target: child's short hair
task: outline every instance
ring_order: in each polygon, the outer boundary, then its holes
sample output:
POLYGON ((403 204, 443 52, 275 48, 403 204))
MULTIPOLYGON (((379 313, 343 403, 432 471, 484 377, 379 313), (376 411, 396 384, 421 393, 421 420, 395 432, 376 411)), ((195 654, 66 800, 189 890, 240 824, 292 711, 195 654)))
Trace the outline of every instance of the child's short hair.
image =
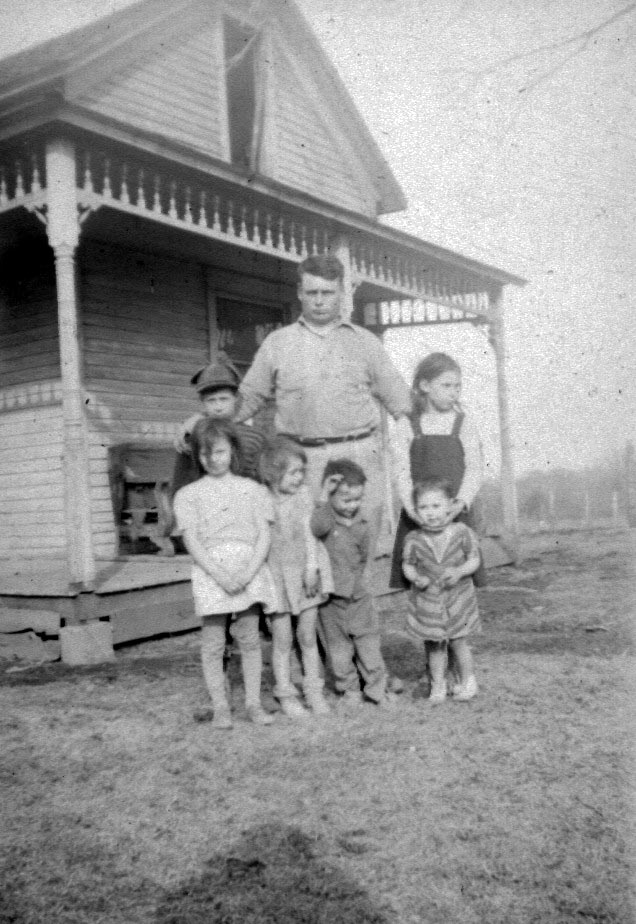
POLYGON ((259 462, 259 473, 264 483, 273 488, 279 484, 288 466, 290 458, 298 458, 305 466, 307 462, 307 455, 301 446, 287 437, 278 436, 266 443, 260 455, 259 462))
POLYGON ((420 496, 427 492, 438 491, 443 493, 449 500, 453 500, 455 496, 452 485, 449 479, 442 477, 431 476, 420 481, 414 484, 412 494, 414 506, 417 506, 420 496))
POLYGON ((341 476, 343 483, 351 487, 364 486, 367 480, 367 478, 362 468, 358 464, 347 458, 330 459, 325 466, 322 478, 323 483, 329 477, 335 475, 341 476))
POLYGON ((236 474, 240 470, 243 460, 242 448, 236 428, 231 422, 226 420, 204 417, 197 422, 192 431, 190 443, 193 458, 198 464, 201 455, 208 456, 213 448, 214 443, 220 439, 225 439, 229 442, 231 449, 231 471, 236 474))

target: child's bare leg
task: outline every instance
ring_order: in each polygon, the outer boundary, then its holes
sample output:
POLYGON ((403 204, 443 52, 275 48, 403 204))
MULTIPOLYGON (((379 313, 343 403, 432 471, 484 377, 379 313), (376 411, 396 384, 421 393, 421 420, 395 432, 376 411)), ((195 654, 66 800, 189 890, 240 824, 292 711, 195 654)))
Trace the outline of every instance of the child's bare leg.
POLYGON ((260 699, 262 660, 259 631, 259 619, 260 611, 258 606, 253 606, 236 616, 230 627, 233 638, 237 641, 240 650, 245 693, 245 704, 248 717, 256 724, 269 724, 273 721, 272 717, 262 710, 260 699))
POLYGON ((466 701, 473 698, 477 692, 477 686, 474 671, 474 666, 472 652, 466 637, 453 640, 449 643, 459 670, 460 684, 454 692, 455 699, 466 701))
POLYGON ((272 646, 272 666, 275 680, 274 695, 278 700, 284 713, 291 717, 301 716, 307 714, 297 699, 298 691, 291 681, 291 655, 293 638, 291 615, 287 613, 277 614, 271 618, 272 646))
POLYGON ((442 702, 446 697, 446 672, 448 659, 447 646, 446 642, 439 642, 427 641, 426 645, 431 683, 430 701, 434 703, 442 702))
POLYGON ((223 663, 226 640, 226 626, 228 614, 205 616, 201 637, 201 657, 204 679, 211 699, 214 712, 214 723, 220 727, 231 727, 230 708, 227 699, 223 663))
POLYGON ((318 611, 316 606, 302 612, 298 617, 297 632, 297 638, 301 651, 304 675, 303 686, 306 702, 316 714, 327 714, 329 708, 322 694, 324 682, 321 674, 319 653, 317 643, 317 621, 318 611))

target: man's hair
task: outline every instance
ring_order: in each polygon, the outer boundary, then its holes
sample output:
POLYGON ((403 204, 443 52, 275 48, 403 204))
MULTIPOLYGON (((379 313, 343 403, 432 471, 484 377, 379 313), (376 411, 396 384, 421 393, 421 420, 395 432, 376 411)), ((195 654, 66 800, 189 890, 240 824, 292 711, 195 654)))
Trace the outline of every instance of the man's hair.
POLYGON ((242 448, 236 428, 230 421, 205 417, 196 423, 191 435, 190 444, 193 459, 200 465, 200 455, 209 456, 216 441, 220 439, 225 439, 229 442, 231 449, 231 471, 236 474, 240 470, 243 459, 242 448))
POLYGON ((443 493, 449 500, 453 500, 455 496, 452 485, 449 479, 443 477, 431 476, 416 483, 413 487, 412 497, 414 506, 417 506, 420 497, 426 492, 439 491, 443 493))
POLYGON ((319 254, 307 258, 297 266, 298 282, 300 283, 304 274, 308 274, 329 280, 338 280, 341 284, 344 279, 344 268, 342 263, 336 256, 327 254, 319 254))
POLYGON ((271 488, 278 487, 291 459, 298 458, 305 466, 307 462, 307 455, 300 445, 286 437, 279 435, 265 445, 259 459, 259 473, 264 483, 271 488))
POLYGON ((340 475, 344 484, 351 487, 365 486, 367 478, 362 468, 358 464, 347 458, 336 458, 328 461, 324 470, 322 480, 323 484, 328 477, 335 475, 340 475))

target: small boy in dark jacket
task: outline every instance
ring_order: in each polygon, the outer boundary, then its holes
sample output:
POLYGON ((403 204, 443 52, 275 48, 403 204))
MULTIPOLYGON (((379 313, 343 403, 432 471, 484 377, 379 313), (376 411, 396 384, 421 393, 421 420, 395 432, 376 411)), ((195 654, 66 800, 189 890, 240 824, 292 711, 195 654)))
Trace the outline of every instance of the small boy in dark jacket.
POLYGON ((360 511, 366 482, 364 471, 353 461, 342 458, 330 460, 324 470, 321 493, 311 518, 311 527, 315 536, 325 544, 329 555, 335 592, 320 608, 319 617, 320 637, 325 647, 335 679, 336 690, 342 694, 342 703, 350 707, 362 704, 361 679, 366 698, 380 705, 388 703, 386 670, 381 652, 379 620, 364 574, 369 552, 369 523, 360 511))
MULTIPOLYGON (((226 354, 220 350, 211 363, 196 372, 191 381, 199 396, 202 409, 184 422, 175 442, 176 456, 171 491, 172 498, 179 489, 201 477, 203 472, 198 459, 193 458, 190 449, 190 435, 196 423, 204 417, 220 420, 232 420, 238 408, 238 389, 241 380, 239 372, 226 354)), ((241 470, 236 474, 258 480, 258 461, 264 442, 264 437, 258 430, 242 422, 234 425, 238 434, 243 460, 241 470)))

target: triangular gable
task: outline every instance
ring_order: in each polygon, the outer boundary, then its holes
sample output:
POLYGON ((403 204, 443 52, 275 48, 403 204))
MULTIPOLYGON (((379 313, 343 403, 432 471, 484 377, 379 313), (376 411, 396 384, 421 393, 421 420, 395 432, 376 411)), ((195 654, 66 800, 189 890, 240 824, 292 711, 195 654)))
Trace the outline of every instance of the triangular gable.
MULTIPOLYGON (((128 129, 131 136, 145 134, 221 160, 230 161, 230 143, 226 107, 221 16, 256 12, 260 21, 293 65, 291 79, 278 59, 271 64, 275 84, 269 97, 269 124, 263 127, 269 148, 254 169, 262 175, 340 207, 370 216, 401 209, 406 205, 402 192, 335 70, 292 0, 262 0, 257 4, 211 0, 142 0, 133 6, 0 63, 0 117, 4 108, 5 122, 17 119, 21 110, 38 105, 45 112, 48 99, 63 99, 79 110, 128 129), (312 62, 309 81, 303 67, 305 61, 312 62), (54 89, 56 97, 47 96, 54 89)), ((64 110, 57 108, 54 116, 64 121, 64 110)))
POLYGON ((102 76, 85 90, 82 73, 69 86, 67 97, 73 103, 107 118, 184 145, 206 155, 221 159, 226 157, 221 51, 218 39, 218 30, 213 26, 207 25, 203 28, 193 28, 185 35, 165 37, 141 55, 102 76))
POLYGON ((341 124, 341 115, 320 97, 319 89, 301 62, 294 59, 293 46, 284 50, 279 42, 274 45, 274 71, 272 99, 276 122, 275 147, 272 163, 273 177, 282 183, 349 210, 375 216, 377 208, 377 192, 370 178, 367 167, 357 155, 341 124))

